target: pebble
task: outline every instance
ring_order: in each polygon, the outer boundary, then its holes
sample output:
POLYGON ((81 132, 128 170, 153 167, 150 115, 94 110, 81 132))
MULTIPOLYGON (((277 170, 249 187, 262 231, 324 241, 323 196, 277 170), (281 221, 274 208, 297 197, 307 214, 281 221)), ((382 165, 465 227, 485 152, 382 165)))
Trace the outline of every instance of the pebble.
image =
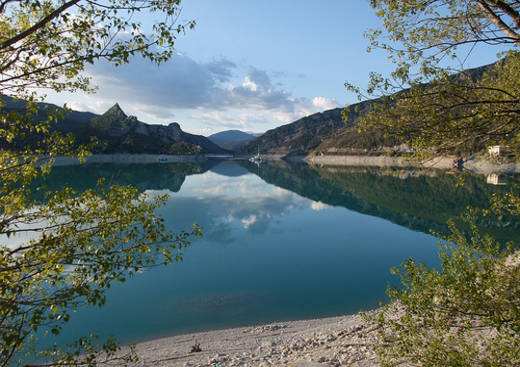
POLYGON ((275 342, 271 341, 263 341, 261 344, 262 347, 265 348, 271 347, 275 345, 275 342))

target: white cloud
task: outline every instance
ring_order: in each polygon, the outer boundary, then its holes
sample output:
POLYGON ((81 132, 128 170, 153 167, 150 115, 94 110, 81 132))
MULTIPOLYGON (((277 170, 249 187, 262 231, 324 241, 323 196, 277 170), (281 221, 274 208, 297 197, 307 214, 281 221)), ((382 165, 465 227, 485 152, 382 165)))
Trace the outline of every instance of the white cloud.
POLYGON ((114 68, 108 63, 101 62, 89 67, 88 72, 95 84, 100 86, 97 95, 71 95, 53 100, 63 102, 67 100, 73 109, 102 113, 117 101, 127 113, 135 115, 142 121, 166 124, 177 120, 184 130, 195 132, 206 131, 219 131, 226 129, 267 130, 258 126, 263 125, 269 128, 289 123, 313 113, 338 106, 337 102, 322 96, 317 96, 311 99, 294 97, 278 81, 273 82, 268 72, 253 67, 241 68, 231 61, 223 58, 204 63, 196 61, 185 55, 178 53, 168 62, 158 66, 139 58, 134 58, 130 64, 114 68))
POLYGON ((312 102, 313 106, 320 108, 322 110, 327 110, 339 107, 341 106, 335 101, 321 96, 317 96, 312 99, 312 102))
POLYGON ((253 82, 250 78, 246 76, 243 81, 242 86, 254 92, 257 91, 258 87, 255 82, 253 82))

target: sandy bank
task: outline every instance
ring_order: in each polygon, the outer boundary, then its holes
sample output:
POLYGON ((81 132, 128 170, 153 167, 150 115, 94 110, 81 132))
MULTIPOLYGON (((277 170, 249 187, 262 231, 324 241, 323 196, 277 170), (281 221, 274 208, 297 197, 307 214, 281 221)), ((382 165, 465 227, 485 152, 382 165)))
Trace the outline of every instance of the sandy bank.
POLYGON ((375 344, 376 332, 357 315, 311 320, 284 322, 252 327, 246 327, 189 334, 154 340, 137 344, 136 348, 140 359, 134 366, 292 366, 297 367, 342 366, 372 367, 378 365, 374 348, 375 344), (189 352, 195 344, 200 344, 201 352, 189 352))

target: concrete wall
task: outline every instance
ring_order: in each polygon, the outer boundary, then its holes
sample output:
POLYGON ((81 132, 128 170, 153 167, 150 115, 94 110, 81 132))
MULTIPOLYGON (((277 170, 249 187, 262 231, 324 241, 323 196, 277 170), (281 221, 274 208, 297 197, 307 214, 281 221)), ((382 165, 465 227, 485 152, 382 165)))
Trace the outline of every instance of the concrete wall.
MULTIPOLYGON (((207 159, 202 155, 164 155, 142 154, 96 154, 86 158, 86 163, 116 163, 121 164, 144 163, 191 163, 204 161, 207 159)), ((72 165, 79 164, 79 159, 67 157, 56 157, 54 166, 72 165)))
MULTIPOLYGON (((450 157, 438 157, 429 159, 422 162, 414 161, 399 157, 379 156, 331 156, 323 155, 321 156, 309 156, 304 159, 307 163, 329 166, 366 166, 391 167, 422 166, 428 168, 435 168, 448 170, 454 168, 454 158, 450 157)), ((494 162, 478 157, 470 157, 463 160, 463 169, 473 172, 482 174, 499 173, 520 173, 520 163, 502 163, 494 162)))

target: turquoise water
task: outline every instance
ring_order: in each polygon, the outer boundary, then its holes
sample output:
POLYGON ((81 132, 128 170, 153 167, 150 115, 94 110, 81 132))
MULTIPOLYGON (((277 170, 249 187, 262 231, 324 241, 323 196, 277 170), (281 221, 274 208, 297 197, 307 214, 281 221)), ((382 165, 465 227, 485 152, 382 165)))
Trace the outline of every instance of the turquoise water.
MULTIPOLYGON (((107 177, 111 182, 130 183, 150 194, 170 194, 167 205, 159 211, 171 230, 189 229, 195 221, 202 226, 204 235, 184 251, 184 261, 138 274, 125 283, 116 284, 110 289, 105 307, 78 310, 59 338, 64 341, 96 331, 102 339, 114 336, 123 344, 186 332, 256 324, 274 321, 314 318, 346 314, 376 307, 380 301, 385 301, 385 288, 395 280, 388 270, 411 257, 432 266, 438 266, 437 239, 427 232, 430 227, 444 232, 446 218, 463 211, 466 205, 483 206, 490 194, 505 188, 487 185, 483 176, 470 176, 464 189, 456 186, 457 178, 437 172, 419 175, 385 170, 313 168, 281 162, 257 166, 233 162, 211 162, 203 165, 104 165, 61 167, 55 169, 47 184, 51 189, 66 184, 80 190, 94 184, 99 177, 107 177)), ((517 227, 498 230, 501 237, 518 236, 517 227)))

